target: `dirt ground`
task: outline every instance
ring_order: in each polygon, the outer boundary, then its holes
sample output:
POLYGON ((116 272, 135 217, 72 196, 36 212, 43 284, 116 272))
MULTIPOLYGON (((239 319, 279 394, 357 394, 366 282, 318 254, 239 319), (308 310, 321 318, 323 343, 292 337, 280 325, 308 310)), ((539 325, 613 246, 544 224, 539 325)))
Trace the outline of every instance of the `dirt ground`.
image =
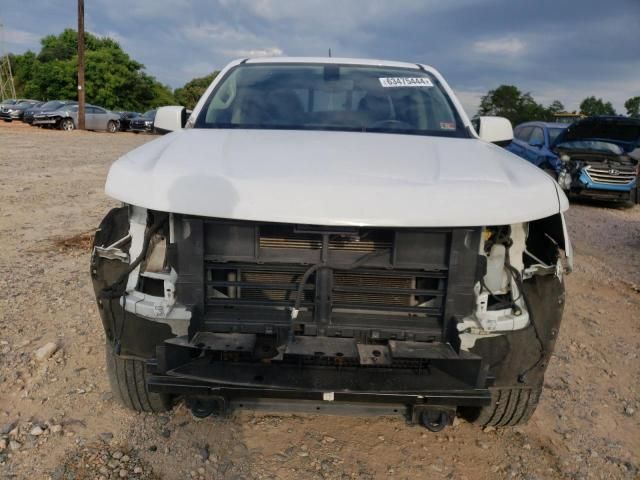
POLYGON ((567 216, 575 246, 575 272, 568 277, 568 301, 558 345, 548 371, 541 404, 527 427, 500 430, 482 429, 461 421, 437 435, 405 424, 400 418, 355 418, 237 413, 230 418, 195 420, 183 405, 166 415, 135 414, 113 401, 106 375, 103 349, 104 339, 90 283, 87 235, 115 203, 102 192, 109 163, 127 151, 154 138, 146 135, 48 131, 13 123, 0 125, 0 394, 0 478, 39 479, 129 478, 312 479, 493 479, 497 478, 540 479, 638 479, 640 462, 640 207, 622 209, 595 204, 574 204, 567 216), (40 360, 35 352, 49 342, 58 342, 58 351, 40 360), (78 234, 78 238, 65 242, 56 241, 78 234))

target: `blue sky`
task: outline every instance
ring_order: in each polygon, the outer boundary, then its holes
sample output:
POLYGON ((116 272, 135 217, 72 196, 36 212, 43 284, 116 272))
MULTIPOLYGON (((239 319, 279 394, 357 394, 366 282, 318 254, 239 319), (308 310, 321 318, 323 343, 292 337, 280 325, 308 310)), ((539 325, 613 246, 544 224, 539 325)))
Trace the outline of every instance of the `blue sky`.
MULTIPOLYGON (((470 114, 475 113, 481 94, 503 83, 514 84, 546 104, 557 98, 574 110, 585 96, 594 95, 610 100, 621 113, 625 99, 640 94, 640 0, 242 0, 86 0, 86 27, 90 32, 115 38, 131 56, 146 65, 148 72, 172 87, 220 68, 231 59, 248 56, 289 55, 324 56, 331 47, 334 56, 368 57, 427 63, 439 68, 455 90, 470 114)), ((40 37, 76 26, 76 0, 0 0, 0 20, 4 25, 5 48, 18 54, 28 49, 38 50, 40 37)))

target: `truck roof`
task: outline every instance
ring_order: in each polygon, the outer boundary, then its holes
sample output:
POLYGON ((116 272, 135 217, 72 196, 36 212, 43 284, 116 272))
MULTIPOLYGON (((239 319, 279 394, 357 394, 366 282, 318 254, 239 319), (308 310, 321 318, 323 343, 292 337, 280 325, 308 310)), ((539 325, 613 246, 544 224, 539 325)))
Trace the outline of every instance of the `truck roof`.
POLYGON ((415 63, 393 61, 373 59, 352 58, 330 57, 261 57, 259 58, 251 58, 244 60, 244 63, 250 63, 254 64, 259 63, 271 64, 276 63, 285 63, 333 64, 363 65, 393 67, 406 68, 420 70, 419 64, 415 63))

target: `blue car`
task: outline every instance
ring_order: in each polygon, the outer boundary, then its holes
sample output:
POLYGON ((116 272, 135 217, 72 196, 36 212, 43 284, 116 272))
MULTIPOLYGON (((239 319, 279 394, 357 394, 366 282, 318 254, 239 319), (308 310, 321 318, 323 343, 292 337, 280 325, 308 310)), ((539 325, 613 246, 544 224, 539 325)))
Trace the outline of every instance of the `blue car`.
POLYGON ((640 120, 624 117, 607 117, 601 116, 585 118, 570 125, 556 123, 530 122, 519 125, 514 130, 514 139, 507 149, 543 169, 553 176, 567 193, 606 200, 638 203, 638 153, 640 145, 640 120))
POLYGON ((506 148, 513 153, 523 158, 545 170, 556 178, 560 171, 562 162, 557 154, 552 150, 552 146, 558 137, 570 124, 564 123, 532 122, 528 122, 517 126, 514 130, 514 139, 506 148))

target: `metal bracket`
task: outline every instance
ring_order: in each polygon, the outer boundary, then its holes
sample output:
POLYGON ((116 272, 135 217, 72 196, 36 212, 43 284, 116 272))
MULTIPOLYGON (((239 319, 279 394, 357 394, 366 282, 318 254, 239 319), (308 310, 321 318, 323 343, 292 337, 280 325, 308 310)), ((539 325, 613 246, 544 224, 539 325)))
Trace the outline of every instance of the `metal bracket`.
POLYGON ((120 248, 124 244, 131 239, 131 235, 127 234, 126 236, 118 240, 112 244, 106 247, 94 246, 94 254, 99 257, 111 260, 118 260, 124 263, 128 264, 130 260, 129 254, 120 248))

